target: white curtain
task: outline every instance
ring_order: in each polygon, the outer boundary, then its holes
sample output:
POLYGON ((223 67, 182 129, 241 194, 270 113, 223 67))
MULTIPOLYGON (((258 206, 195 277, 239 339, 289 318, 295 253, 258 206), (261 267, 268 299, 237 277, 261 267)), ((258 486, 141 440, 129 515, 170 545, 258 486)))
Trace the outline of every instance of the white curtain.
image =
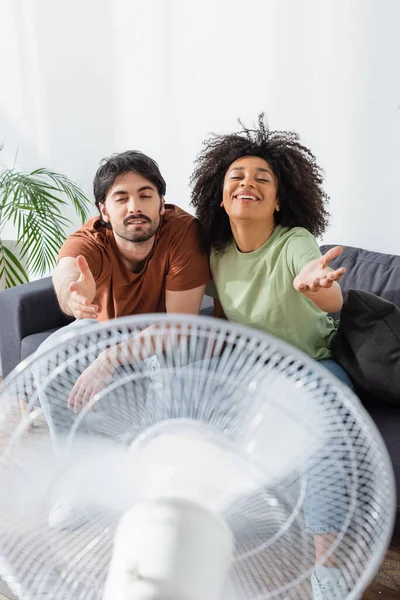
POLYGON ((194 159, 208 133, 234 130, 238 117, 251 124, 265 110, 272 128, 297 130, 325 168, 332 221, 324 240, 399 253, 398 228, 400 213, 398 173, 400 154, 400 82, 398 62, 400 54, 400 1, 394 0, 169 0, 1 0, 0 7, 0 139, 5 145, 0 162, 12 164, 18 149, 17 165, 25 169, 46 166, 65 172, 90 194, 93 176, 101 157, 130 148, 140 149, 157 159, 168 183, 167 200, 189 209, 190 192, 188 181, 194 159))

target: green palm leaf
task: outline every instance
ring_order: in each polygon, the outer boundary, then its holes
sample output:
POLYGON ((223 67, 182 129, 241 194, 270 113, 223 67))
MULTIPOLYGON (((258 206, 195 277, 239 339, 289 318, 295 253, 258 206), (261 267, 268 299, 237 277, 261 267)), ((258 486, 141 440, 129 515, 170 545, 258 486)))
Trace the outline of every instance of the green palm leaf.
POLYGON ((71 203, 82 223, 87 219, 91 204, 78 186, 65 176, 42 167, 30 173, 20 172, 15 169, 8 169, 0 172, 0 271, 6 279, 6 287, 27 280, 26 273, 18 259, 1 242, 1 232, 6 222, 10 222, 17 228, 17 242, 20 257, 25 260, 28 270, 34 274, 42 275, 54 266, 58 252, 66 237, 65 229, 73 223, 63 215, 65 205, 71 203))
POLYGON ((53 181, 56 188, 63 192, 70 200, 81 219, 83 222, 87 217, 88 211, 91 205, 87 198, 83 193, 76 185, 63 175, 57 174, 43 168, 32 173, 37 174, 42 177, 47 177, 53 181))
POLYGON ((28 282, 29 280, 25 270, 20 262, 12 251, 10 250, 0 241, 0 281, 4 278, 6 287, 12 287, 16 285, 28 282))

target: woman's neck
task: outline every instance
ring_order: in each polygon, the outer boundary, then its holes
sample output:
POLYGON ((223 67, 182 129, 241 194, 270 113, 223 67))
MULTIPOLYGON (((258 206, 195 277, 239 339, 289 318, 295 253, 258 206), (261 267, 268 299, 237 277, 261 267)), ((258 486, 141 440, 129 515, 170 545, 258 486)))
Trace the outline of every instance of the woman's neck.
POLYGON ((274 222, 266 224, 263 222, 256 223, 253 221, 246 220, 234 223, 232 220, 230 223, 234 239, 239 250, 244 253, 252 252, 256 250, 266 243, 266 242, 271 236, 276 227, 274 222))

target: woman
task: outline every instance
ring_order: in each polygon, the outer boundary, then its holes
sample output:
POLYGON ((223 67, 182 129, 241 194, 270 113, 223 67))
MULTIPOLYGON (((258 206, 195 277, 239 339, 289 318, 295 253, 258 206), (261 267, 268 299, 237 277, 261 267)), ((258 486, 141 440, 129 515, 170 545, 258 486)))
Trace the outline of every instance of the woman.
MULTIPOLYGON (((261 114, 256 127, 231 134, 214 136, 205 142, 203 151, 197 159, 192 179, 192 201, 201 224, 204 247, 209 252, 213 284, 207 292, 216 298, 216 315, 265 331, 297 347, 319 362, 351 387, 351 382, 345 371, 332 358, 331 343, 338 324, 326 313, 340 311, 343 301, 338 281, 345 271, 344 267, 332 271, 327 265, 342 252, 342 247, 335 247, 322 257, 315 238, 323 233, 328 221, 326 207, 327 197, 322 188, 322 172, 310 150, 303 146, 295 133, 270 131, 261 114)), ((305 517, 308 530, 314 534, 317 562, 321 562, 335 535, 343 526, 344 486, 340 473, 332 477, 332 494, 338 498, 337 520, 326 519, 315 500, 319 496, 313 489, 313 506, 306 502, 305 517)), ((332 560, 323 567, 317 567, 312 578, 314 598, 328 600, 343 598, 345 587, 340 571, 332 560)))
POLYGON ((285 340, 320 362, 351 386, 350 380, 342 368, 332 360, 331 342, 338 324, 326 313, 340 311, 343 301, 340 287, 337 282, 345 271, 344 267, 332 271, 327 264, 342 252, 342 247, 335 247, 322 257, 315 236, 321 235, 327 226, 326 195, 322 188, 322 173, 310 151, 300 144, 296 133, 270 132, 260 115, 257 129, 227 135, 215 136, 205 143, 205 148, 198 158, 192 178, 193 190, 191 199, 202 227, 202 237, 205 248, 209 251, 213 283, 208 292, 217 299, 216 310, 230 320, 258 328, 285 340))

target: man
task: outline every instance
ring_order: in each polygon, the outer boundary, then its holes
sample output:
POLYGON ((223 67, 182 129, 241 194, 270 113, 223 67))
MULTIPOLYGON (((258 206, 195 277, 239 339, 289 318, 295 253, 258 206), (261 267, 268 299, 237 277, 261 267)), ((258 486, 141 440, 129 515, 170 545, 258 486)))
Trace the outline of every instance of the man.
MULTIPOLYGON (((155 161, 138 151, 127 151, 104 160, 94 177, 94 197, 100 215, 91 219, 67 239, 60 251, 53 281, 60 307, 65 313, 78 319, 68 328, 85 325, 95 319, 101 321, 129 315, 161 312, 198 314, 206 285, 210 278, 207 255, 199 249, 198 223, 195 218, 176 206, 164 203, 166 184, 155 161)), ((68 394, 68 406, 77 412, 103 384, 100 371, 104 364, 99 356, 93 365, 88 365, 68 394)), ((50 401, 49 395, 41 388, 40 399, 54 439, 57 432, 67 431, 72 421, 65 414, 67 399, 50 401)), ((44 348, 49 348, 64 331, 58 331, 47 339, 44 348)))
POLYGON ((101 216, 93 218, 67 239, 60 252, 58 265, 53 276, 54 287, 62 310, 77 319, 92 318, 103 320, 134 314, 161 312, 198 314, 205 287, 209 279, 208 259, 199 249, 197 220, 186 212, 173 205, 164 204, 166 185, 155 161, 139 152, 129 151, 106 159, 98 170, 94 179, 94 197, 101 216))

